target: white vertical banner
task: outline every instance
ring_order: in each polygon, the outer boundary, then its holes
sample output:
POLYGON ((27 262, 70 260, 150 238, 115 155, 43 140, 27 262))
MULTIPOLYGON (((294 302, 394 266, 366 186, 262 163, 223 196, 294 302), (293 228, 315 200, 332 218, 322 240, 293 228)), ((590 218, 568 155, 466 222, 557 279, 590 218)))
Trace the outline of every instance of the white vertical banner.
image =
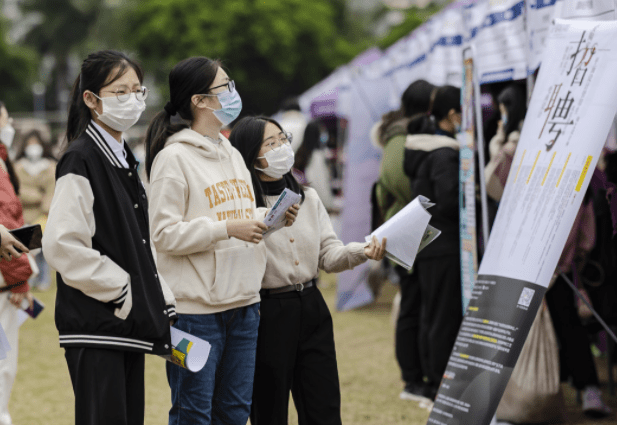
POLYGON ((473 295, 462 323, 428 422, 436 425, 490 424, 516 363, 561 254, 617 111, 617 42, 617 22, 601 22, 556 20, 549 33, 547 46, 500 206, 480 268, 473 295))
POLYGON ((475 60, 481 84, 525 78, 527 74, 527 39, 525 31, 524 14, 524 0, 484 0, 477 3, 468 11, 474 22, 480 22, 470 29, 471 41, 474 45, 477 53, 475 60))
POLYGON ((461 12, 462 8, 460 4, 454 4, 432 19, 431 45, 429 55, 427 60, 428 73, 425 78, 434 85, 443 85, 447 84, 460 87, 462 79, 462 70, 461 63, 463 38, 465 30, 463 22, 463 17, 461 12))
POLYGON ((554 18, 559 16, 559 9, 563 0, 528 0, 525 2, 527 35, 528 39, 528 74, 531 74, 537 70, 541 63, 549 32, 554 18))
POLYGON ((471 298, 478 267, 477 244, 476 211, 475 150, 476 152, 474 110, 474 63, 471 53, 472 49, 467 47, 462 55, 463 63, 463 81, 461 93, 462 127, 462 132, 456 135, 460 143, 459 180, 459 220, 460 232, 462 309, 464 313, 471 298))

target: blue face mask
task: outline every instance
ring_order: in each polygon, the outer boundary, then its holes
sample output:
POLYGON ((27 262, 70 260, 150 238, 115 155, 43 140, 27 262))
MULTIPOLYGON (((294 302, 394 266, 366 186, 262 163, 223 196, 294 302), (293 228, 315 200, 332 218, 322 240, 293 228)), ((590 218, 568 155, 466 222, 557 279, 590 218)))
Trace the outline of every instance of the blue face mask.
POLYGON ((230 92, 228 91, 222 93, 216 94, 221 105, 221 109, 217 110, 210 108, 209 109, 213 110, 213 114, 220 120, 223 125, 228 125, 238 117, 242 109, 242 101, 236 89, 230 92))

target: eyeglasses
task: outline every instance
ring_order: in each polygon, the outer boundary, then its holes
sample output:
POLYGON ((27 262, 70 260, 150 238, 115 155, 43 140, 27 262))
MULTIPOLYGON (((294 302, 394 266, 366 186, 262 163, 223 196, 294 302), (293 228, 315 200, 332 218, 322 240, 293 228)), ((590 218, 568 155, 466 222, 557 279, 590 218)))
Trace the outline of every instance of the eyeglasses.
MULTIPOLYGON (((233 92, 235 89, 235 82, 232 80, 230 80, 230 81, 224 84, 210 88, 207 90, 210 91, 219 88, 223 87, 227 87, 227 88, 229 92, 233 92)), ((200 96, 215 96, 218 94, 200 94, 200 96)))
POLYGON ((144 101, 148 96, 149 91, 144 85, 142 87, 136 90, 132 91, 127 87, 121 87, 114 91, 101 91, 101 93, 114 93, 120 102, 125 102, 129 100, 131 93, 135 93, 137 100, 144 101))
POLYGON ((273 150, 287 144, 291 144, 293 137, 292 133, 288 132, 283 132, 276 136, 272 136, 264 140, 262 147, 265 147, 271 150, 273 150))

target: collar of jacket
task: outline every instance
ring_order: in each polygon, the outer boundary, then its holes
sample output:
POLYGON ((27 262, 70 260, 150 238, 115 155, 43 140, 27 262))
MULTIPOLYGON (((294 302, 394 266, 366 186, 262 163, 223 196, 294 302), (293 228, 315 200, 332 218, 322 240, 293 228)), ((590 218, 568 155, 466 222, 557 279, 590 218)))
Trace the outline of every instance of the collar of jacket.
MULTIPOLYGON (((88 136, 94 141, 96 145, 102 152, 107 160, 115 167, 124 169, 126 168, 122 164, 118 159, 116 155, 100 133, 92 123, 89 123, 85 131, 88 136)), ((129 164, 129 168, 131 168, 131 164, 129 151, 127 148, 127 163, 129 164)))
POLYGON ((443 136, 424 134, 418 135, 408 135, 406 140, 405 147, 406 149, 423 151, 428 152, 443 148, 451 148, 458 151, 460 147, 459 142, 455 139, 445 136, 443 136))

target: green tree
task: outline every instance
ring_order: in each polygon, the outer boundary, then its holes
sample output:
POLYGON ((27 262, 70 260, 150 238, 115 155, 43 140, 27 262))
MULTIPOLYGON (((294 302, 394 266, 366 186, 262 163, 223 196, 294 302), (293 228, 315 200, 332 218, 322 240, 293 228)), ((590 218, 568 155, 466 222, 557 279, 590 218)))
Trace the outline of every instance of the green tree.
POLYGON ((24 3, 23 10, 27 13, 38 13, 42 18, 42 22, 28 33, 25 40, 26 44, 32 46, 41 56, 51 54, 55 59, 55 67, 52 72, 52 77, 49 82, 51 90, 48 89, 48 107, 56 109, 64 106, 62 98, 73 83, 70 79, 69 58, 72 52, 86 41, 105 3, 105 0, 28 0, 24 3))
POLYGON ((6 105, 10 112, 32 110, 32 93, 31 89, 37 61, 34 52, 26 48, 7 44, 5 35, 8 25, 6 21, 0 19, 0 98, 6 105))
POLYGON ((187 57, 200 55, 221 59, 235 81, 243 99, 245 113, 273 113, 276 109, 280 100, 290 95, 297 95, 323 78, 337 66, 348 62, 363 47, 349 42, 339 33, 337 25, 342 19, 340 1, 318 0, 157 0, 145 2, 135 2, 129 13, 130 31, 125 38, 138 53, 149 71, 156 70, 157 79, 166 85, 168 73, 175 63, 187 57))

